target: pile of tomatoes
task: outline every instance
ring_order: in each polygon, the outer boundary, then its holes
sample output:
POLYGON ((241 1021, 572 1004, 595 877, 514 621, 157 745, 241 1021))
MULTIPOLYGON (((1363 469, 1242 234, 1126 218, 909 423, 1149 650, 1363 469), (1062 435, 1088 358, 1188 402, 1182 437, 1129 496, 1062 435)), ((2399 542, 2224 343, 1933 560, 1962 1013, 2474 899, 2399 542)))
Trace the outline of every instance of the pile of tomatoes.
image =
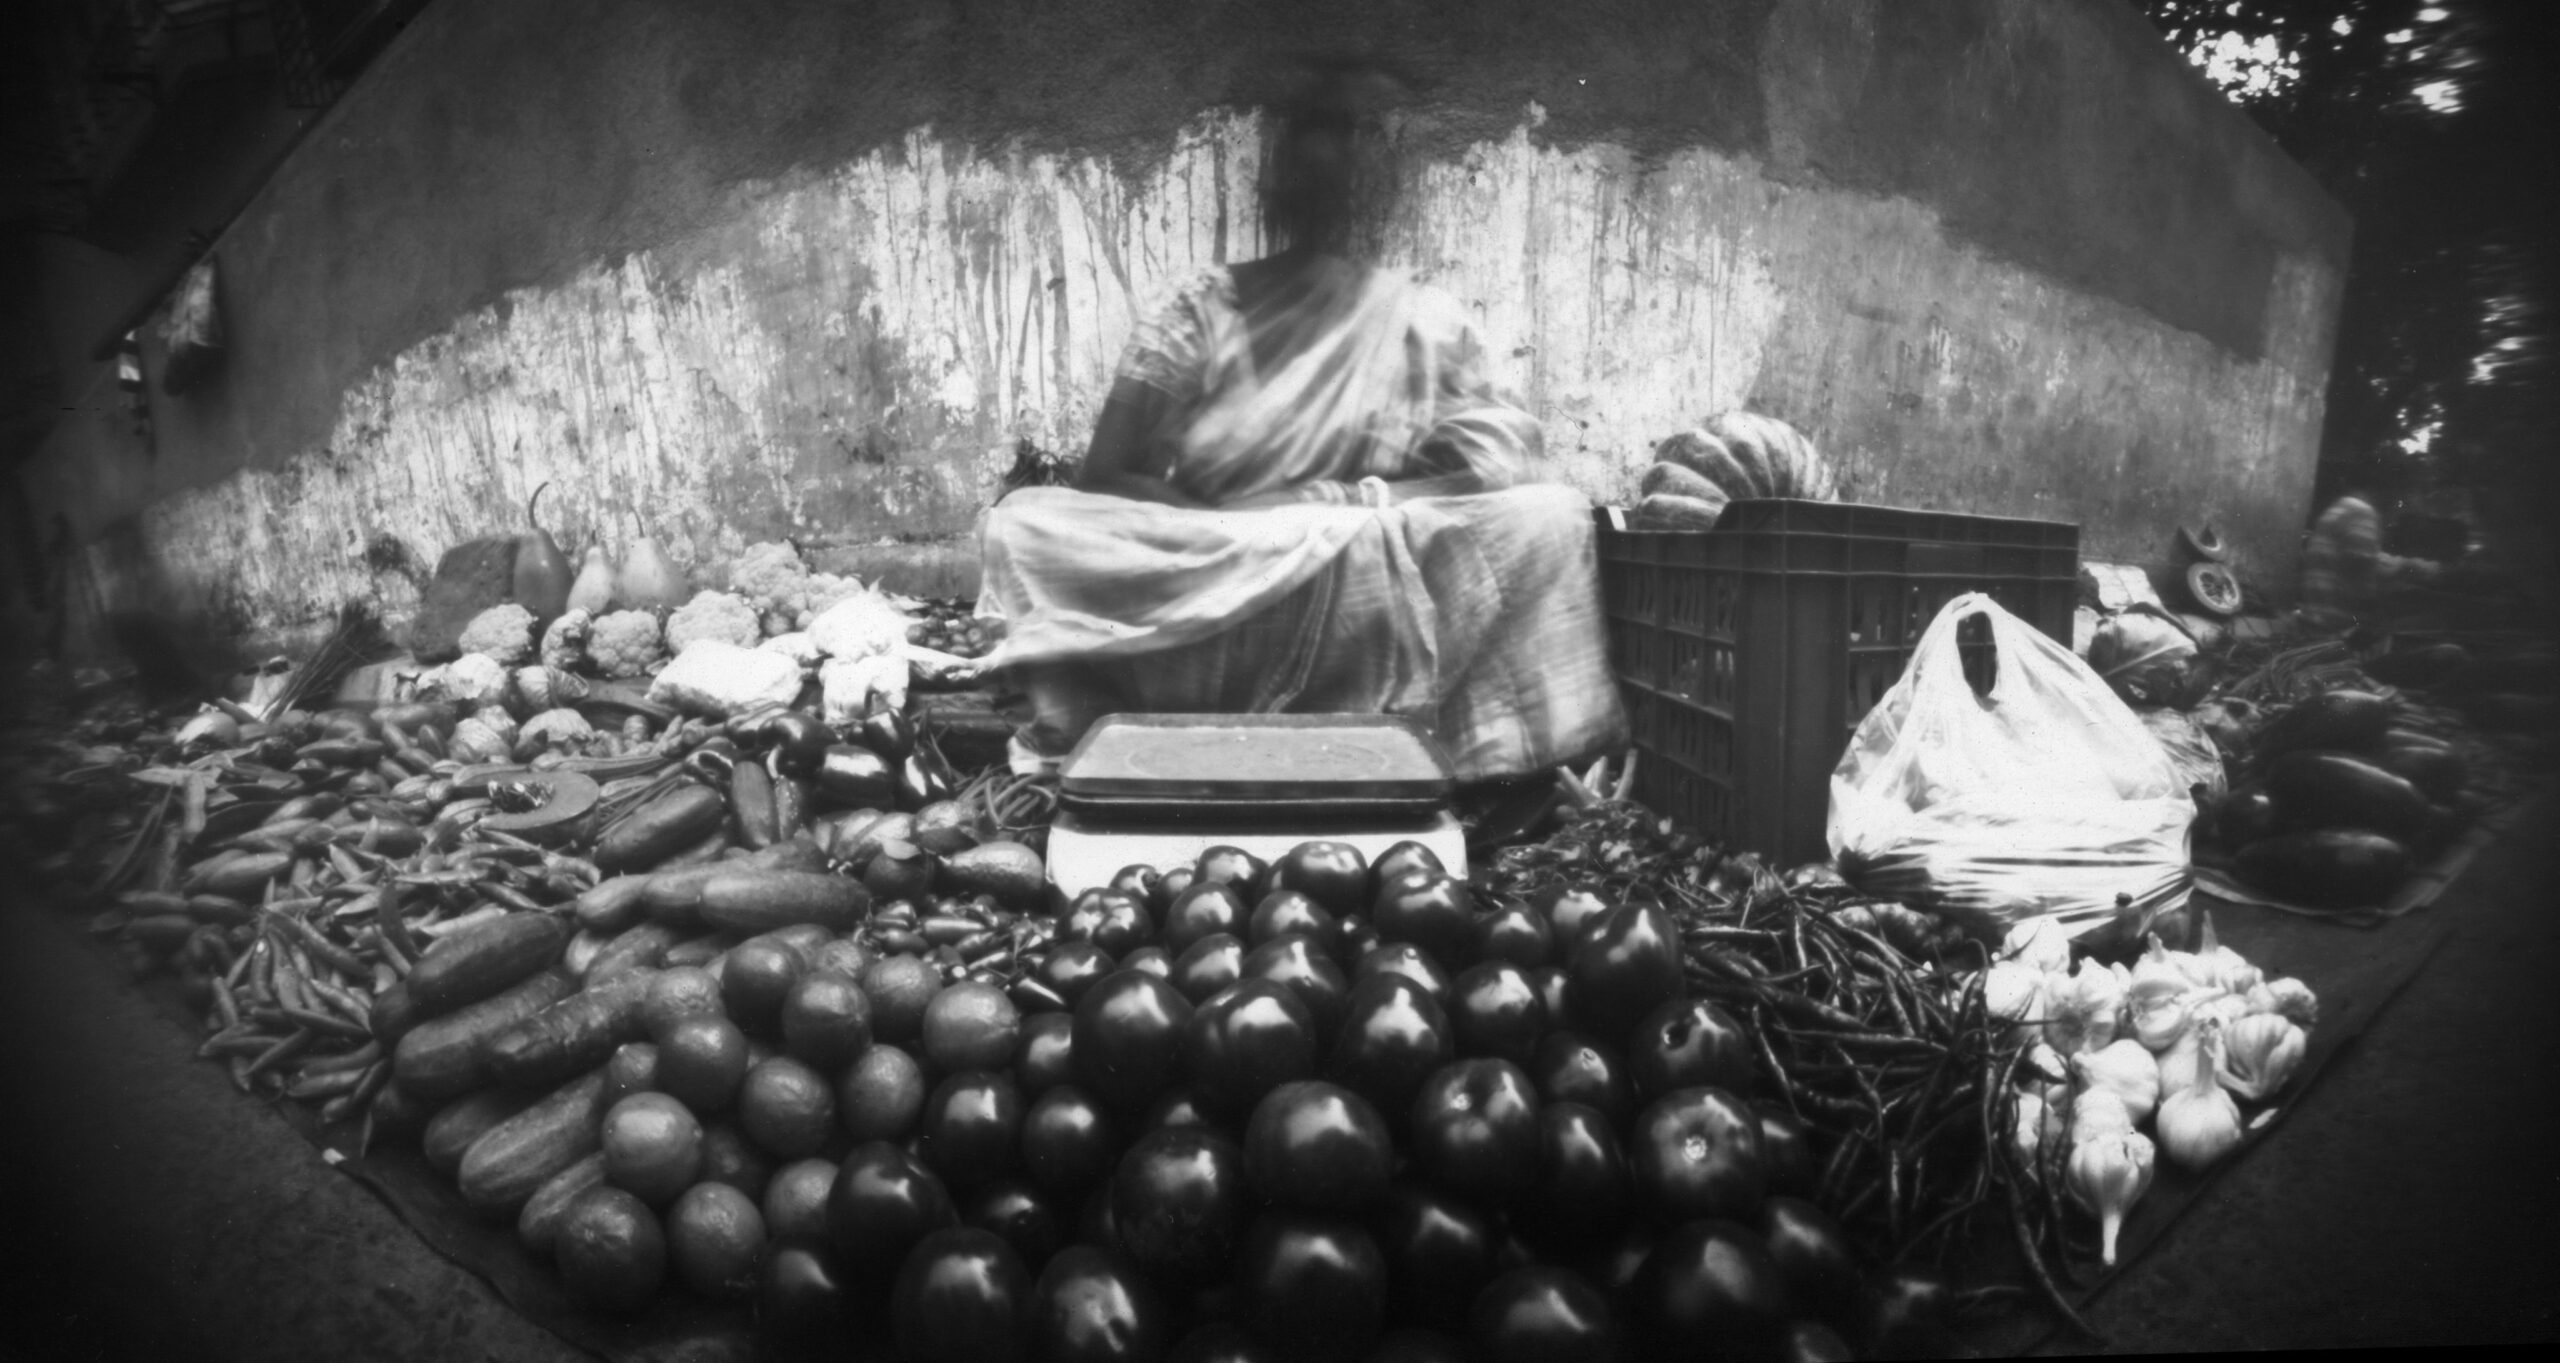
POLYGON ((1754 1038, 1716 1004, 1687 996, 1680 929, 1662 908, 1557 890, 1532 903, 1485 905, 1418 843, 1398 844, 1371 865, 1350 845, 1318 840, 1267 864, 1229 847, 1163 873, 1135 866, 1059 910, 1047 954, 1011 994, 1021 1005, 1012 1066, 942 1075, 908 1139, 852 1148, 825 1197, 825 1236, 784 1239, 765 1259, 756 1329, 775 1356, 872 1355, 886 1339, 905 1360, 1479 1359, 1499 1363, 1653 1357, 1844 1358, 1894 1344, 1875 1335, 1878 1291, 1829 1217, 1807 1200, 1816 1172, 1804 1124, 1759 1089, 1754 1038))

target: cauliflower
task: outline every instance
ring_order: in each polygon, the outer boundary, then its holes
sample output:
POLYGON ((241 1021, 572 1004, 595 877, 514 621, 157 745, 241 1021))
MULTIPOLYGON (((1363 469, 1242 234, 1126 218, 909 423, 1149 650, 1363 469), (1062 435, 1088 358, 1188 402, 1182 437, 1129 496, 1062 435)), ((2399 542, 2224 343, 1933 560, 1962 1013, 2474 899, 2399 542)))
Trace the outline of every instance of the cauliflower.
POLYGON ((466 624, 459 637, 459 646, 464 654, 484 654, 509 667, 529 660, 532 656, 535 616, 521 604, 506 603, 482 611, 466 624))
POLYGON ((520 732, 520 741, 538 741, 551 747, 566 750, 581 750, 594 736, 595 731, 586 719, 575 710, 563 708, 544 710, 525 722, 520 732))
POLYGON ((851 660, 898 651, 906 642, 911 620, 883 597, 865 590, 832 606, 812 621, 808 631, 817 647, 831 658, 851 660))
POLYGON ((794 629, 806 630, 817 616, 846 600, 869 594, 871 589, 858 578, 821 573, 812 575, 803 605, 796 618, 794 629))
POLYGON ((730 568, 730 592, 747 600, 758 613, 792 615, 805 608, 805 599, 810 582, 810 571, 789 543, 759 543, 750 546, 730 568))
POLYGON ((679 656, 694 642, 717 641, 752 649, 764 637, 757 611, 745 598, 732 594, 706 590, 696 594, 687 604, 670 613, 665 632, 668 647, 679 656))
POLYGON ((588 642, 593 629, 594 617, 585 608, 571 608, 555 619, 544 632, 539 649, 539 661, 544 665, 564 671, 574 671, 588 662, 588 642))
POLYGON ((510 684, 507 669, 495 659, 477 652, 466 652, 442 668, 442 675, 434 680, 433 686, 442 696, 463 705, 478 706, 496 704, 506 696, 510 684))
POLYGON ((813 639, 807 633, 787 632, 770 636, 759 646, 761 650, 781 653, 793 659, 806 672, 812 671, 817 667, 822 656, 813 639))
POLYGON ((723 718, 764 708, 787 706, 798 697, 804 682, 799 664, 779 653, 706 638, 689 645, 653 681, 647 696, 651 702, 691 713, 723 718))
POLYGON ((608 678, 634 678, 643 676, 665 658, 664 642, 656 616, 645 610, 628 610, 609 613, 595 621, 586 647, 595 669, 608 678))

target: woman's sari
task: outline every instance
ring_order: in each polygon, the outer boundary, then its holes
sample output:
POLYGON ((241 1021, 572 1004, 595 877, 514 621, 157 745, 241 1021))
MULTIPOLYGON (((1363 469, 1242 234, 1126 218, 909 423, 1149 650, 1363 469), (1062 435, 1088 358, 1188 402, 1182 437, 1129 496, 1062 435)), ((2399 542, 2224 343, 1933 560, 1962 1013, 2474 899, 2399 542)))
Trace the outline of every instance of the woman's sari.
POLYGON ((1242 511, 1192 510, 1053 487, 1018 490, 991 511, 983 532, 982 613, 1005 621, 1006 639, 990 660, 1022 690, 1021 746, 1044 759, 1061 757, 1094 721, 1112 712, 1395 713, 1433 729, 1463 780, 1531 773, 1624 743, 1625 722, 1605 652, 1589 506, 1575 491, 1525 482, 1540 441, 1535 422, 1494 395, 1482 376, 1476 337, 1452 299, 1400 276, 1336 262, 1246 310, 1223 269, 1193 281, 1135 339, 1120 372, 1163 393, 1167 415, 1147 454, 1175 487, 1213 504, 1276 490, 1471 471, 1489 491, 1378 507, 1308 503, 1242 511))

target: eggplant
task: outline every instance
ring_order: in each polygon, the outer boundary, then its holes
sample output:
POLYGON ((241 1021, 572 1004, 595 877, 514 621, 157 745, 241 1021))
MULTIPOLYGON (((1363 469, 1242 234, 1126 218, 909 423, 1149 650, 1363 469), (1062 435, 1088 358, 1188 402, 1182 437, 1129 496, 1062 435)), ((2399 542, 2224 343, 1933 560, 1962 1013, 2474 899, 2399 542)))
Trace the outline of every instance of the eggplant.
POLYGON ((2362 664, 2362 670, 2374 679, 2388 685, 2423 689, 2433 687, 2460 671, 2471 662, 2471 654, 2459 644, 2443 642, 2414 648, 2396 649, 2362 664))
POLYGON ((905 713, 898 710, 879 710, 861 720, 858 737, 864 746, 893 762, 903 762, 914 749, 915 735, 914 726, 905 713))
POLYGON ((2373 764, 2409 782, 2432 801, 2448 802, 2458 797, 2468 784, 2468 766, 2461 754, 2445 744, 2413 735, 2396 733, 2387 737, 2373 764))
POLYGON ((814 773, 820 794, 839 804, 884 807, 891 803, 898 788, 898 775, 882 757, 866 748, 840 743, 827 748, 814 773))
POLYGON ((2254 743, 2259 761, 2268 762, 2284 754, 2305 749, 2363 751, 2377 744, 2389 729, 2395 710, 2390 702, 2370 693, 2351 690, 2335 690, 2310 697, 2282 713, 2259 733, 2254 743))
POLYGON ((2410 782, 2362 758, 2336 751, 2305 750, 2287 753, 2269 765, 2265 785, 2285 823, 2296 829, 2364 829, 2402 841, 2429 827, 2432 811, 2426 796, 2410 782))
POLYGON ((2294 902, 2317 908, 2350 908, 2383 902, 2407 877, 2412 866, 2406 846, 2392 838, 2366 830, 2335 828, 2275 835, 2244 846, 2234 860, 2234 870, 2243 883, 2294 902))
POLYGON ((2206 813, 2201 831, 2208 840, 2224 848, 2238 848, 2276 831, 2277 813, 2273 799, 2262 786, 2251 784, 2232 789, 2206 813))

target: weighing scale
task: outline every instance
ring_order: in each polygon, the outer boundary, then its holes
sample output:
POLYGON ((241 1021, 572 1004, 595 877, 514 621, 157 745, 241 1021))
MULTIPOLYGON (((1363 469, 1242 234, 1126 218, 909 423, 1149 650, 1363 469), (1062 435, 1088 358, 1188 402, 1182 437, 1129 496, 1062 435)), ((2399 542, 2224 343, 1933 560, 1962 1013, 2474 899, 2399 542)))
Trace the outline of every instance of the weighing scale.
POLYGON ((1450 805, 1455 776, 1445 753, 1421 727, 1395 716, 1239 714, 1191 715, 1120 714, 1097 721, 1063 763, 1057 808, 1045 849, 1049 881, 1068 898, 1107 883, 1124 867, 1189 865, 1211 846, 1235 846, 1269 863, 1309 839, 1351 843, 1371 861, 1398 842, 1413 840, 1430 849, 1453 876, 1468 874, 1464 830, 1450 805))

